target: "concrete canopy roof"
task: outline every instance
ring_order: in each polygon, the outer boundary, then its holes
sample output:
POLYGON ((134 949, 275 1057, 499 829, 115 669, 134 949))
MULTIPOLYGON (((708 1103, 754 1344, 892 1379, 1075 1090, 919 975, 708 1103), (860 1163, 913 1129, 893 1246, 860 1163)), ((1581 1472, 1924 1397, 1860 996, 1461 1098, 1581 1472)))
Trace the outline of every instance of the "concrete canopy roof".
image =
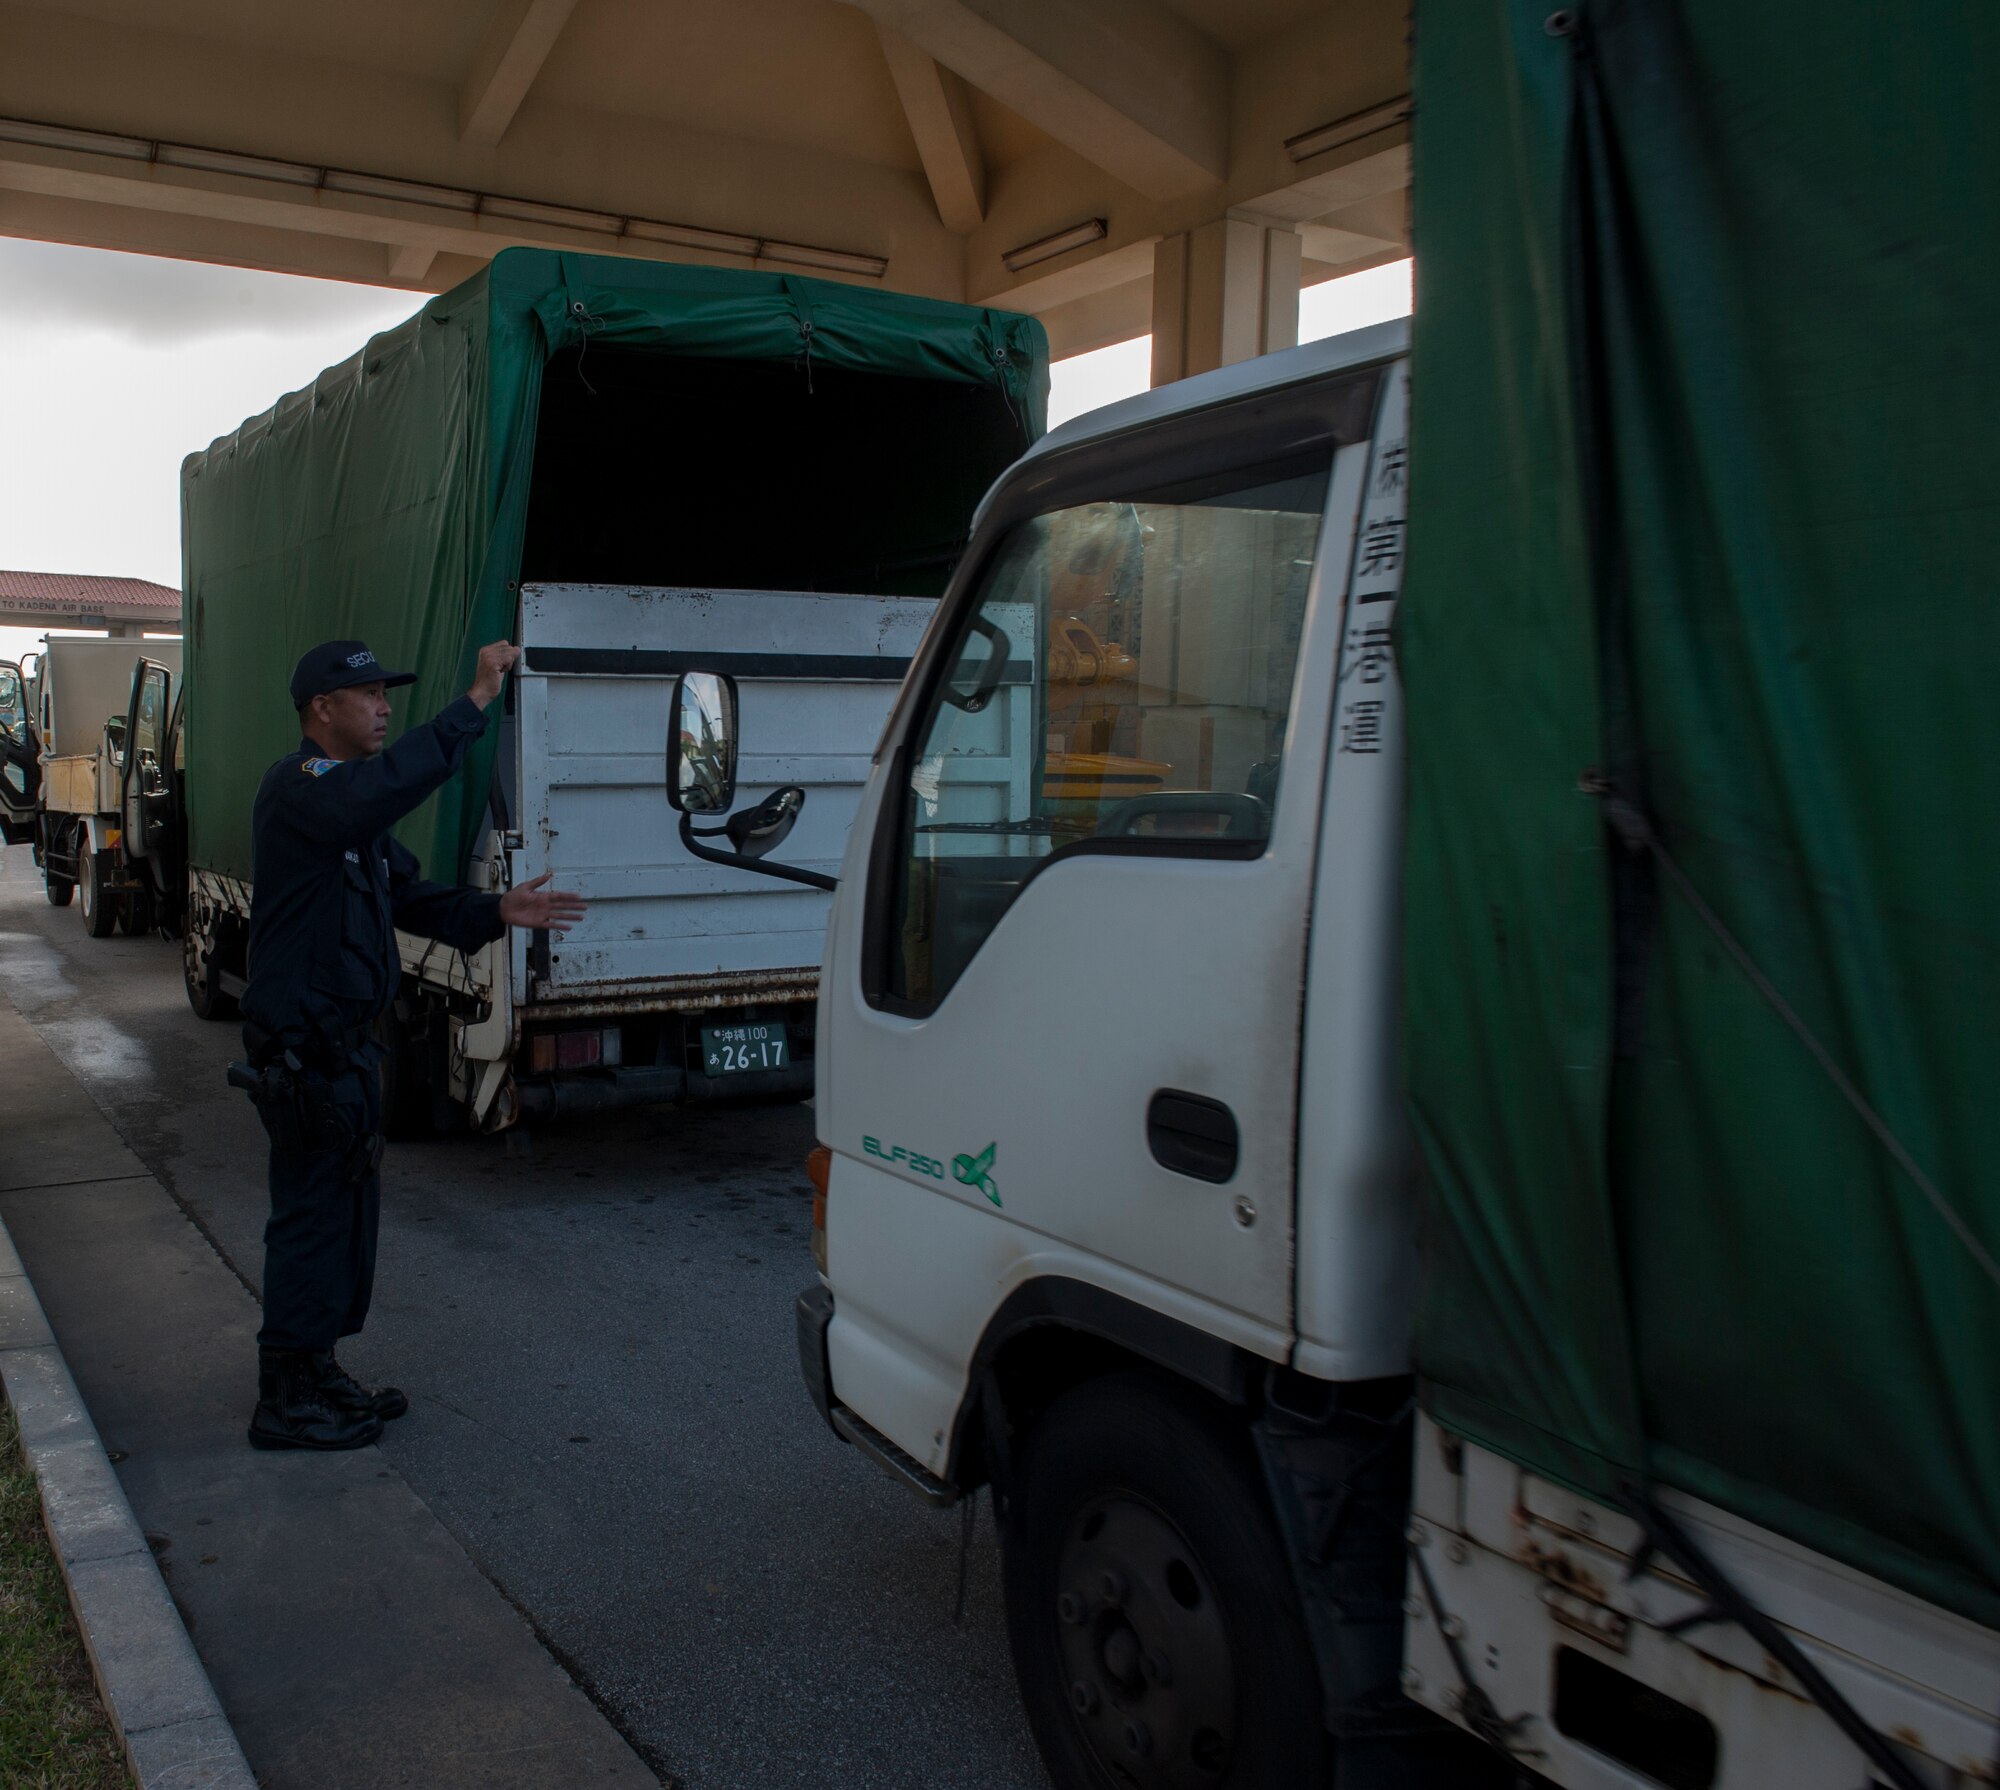
POLYGON ((1403 252, 1407 83, 1402 0, 616 0, 349 0, 331 9, 233 0, 0 0, 0 232, 439 291, 512 242, 744 265, 792 266, 903 290, 1039 311, 1060 353, 1146 330, 1152 244, 1227 216, 1298 232, 1308 277, 1370 265, 1403 252), (1007 252, 1098 218, 1101 239, 1009 271, 1007 252))

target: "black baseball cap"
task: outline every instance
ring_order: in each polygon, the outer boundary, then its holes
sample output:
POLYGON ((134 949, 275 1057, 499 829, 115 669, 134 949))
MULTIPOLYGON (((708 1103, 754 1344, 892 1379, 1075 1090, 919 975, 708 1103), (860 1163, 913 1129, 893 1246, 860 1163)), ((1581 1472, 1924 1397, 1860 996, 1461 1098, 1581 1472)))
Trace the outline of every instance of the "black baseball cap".
POLYGON ((292 675, 290 687, 294 708, 303 708, 313 697, 349 687, 378 682, 390 687, 415 683, 416 673, 385 671, 366 644, 357 640, 336 640, 323 643, 303 654, 292 675))

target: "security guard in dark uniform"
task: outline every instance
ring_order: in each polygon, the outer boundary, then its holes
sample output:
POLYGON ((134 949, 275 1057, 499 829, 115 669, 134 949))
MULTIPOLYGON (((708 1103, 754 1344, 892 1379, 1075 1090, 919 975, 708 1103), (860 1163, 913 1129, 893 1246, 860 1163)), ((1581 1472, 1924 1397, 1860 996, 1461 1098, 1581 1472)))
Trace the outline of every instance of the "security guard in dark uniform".
POLYGON ((259 1448, 345 1449, 367 1444, 408 1407, 402 1391, 361 1386, 337 1363, 335 1344, 362 1329, 372 1290, 379 1209, 380 1099, 375 1023, 390 1008, 401 976, 396 928, 470 952, 499 937, 509 924, 560 929, 583 914, 581 898, 547 889, 548 874, 503 896, 423 881, 414 855, 387 831, 454 775, 519 651, 504 641, 482 649, 469 691, 387 747, 388 688, 413 682, 415 674, 386 672, 362 642, 326 642, 300 659, 290 686, 304 736, 298 749, 268 769, 256 798, 253 822, 253 887, 244 1035, 251 1060, 231 1077, 251 1092, 271 1140, 258 1400, 248 1439, 259 1448))

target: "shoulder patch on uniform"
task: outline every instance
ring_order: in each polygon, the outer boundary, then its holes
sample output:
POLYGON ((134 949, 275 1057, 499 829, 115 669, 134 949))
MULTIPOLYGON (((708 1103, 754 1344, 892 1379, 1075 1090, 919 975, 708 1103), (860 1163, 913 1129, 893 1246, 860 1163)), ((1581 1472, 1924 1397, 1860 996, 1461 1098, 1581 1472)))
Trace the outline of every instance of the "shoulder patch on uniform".
POLYGON ((303 760, 300 765, 301 771, 316 777, 323 776, 336 767, 339 762, 326 757, 318 757, 303 760))

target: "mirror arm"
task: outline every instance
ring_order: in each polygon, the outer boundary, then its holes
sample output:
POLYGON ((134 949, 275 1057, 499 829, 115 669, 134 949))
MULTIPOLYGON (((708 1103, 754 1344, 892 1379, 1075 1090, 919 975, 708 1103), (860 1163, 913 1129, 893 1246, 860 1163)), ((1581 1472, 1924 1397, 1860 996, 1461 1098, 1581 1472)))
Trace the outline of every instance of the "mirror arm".
MULTIPOLYGON (((837 879, 822 873, 720 850, 702 843, 686 812, 682 810, 680 818, 680 837, 685 847, 696 857, 730 867, 744 869, 829 892, 838 888, 837 879)), ((727 828, 705 830, 707 836, 713 837, 727 828)))
POLYGON ((948 677, 942 692, 947 701, 969 713, 979 713, 986 707, 1009 663, 1010 649, 1006 633, 983 615, 975 614, 969 624, 971 629, 986 638, 989 644, 988 658, 981 665, 978 680, 973 690, 961 697, 952 692, 948 677))

